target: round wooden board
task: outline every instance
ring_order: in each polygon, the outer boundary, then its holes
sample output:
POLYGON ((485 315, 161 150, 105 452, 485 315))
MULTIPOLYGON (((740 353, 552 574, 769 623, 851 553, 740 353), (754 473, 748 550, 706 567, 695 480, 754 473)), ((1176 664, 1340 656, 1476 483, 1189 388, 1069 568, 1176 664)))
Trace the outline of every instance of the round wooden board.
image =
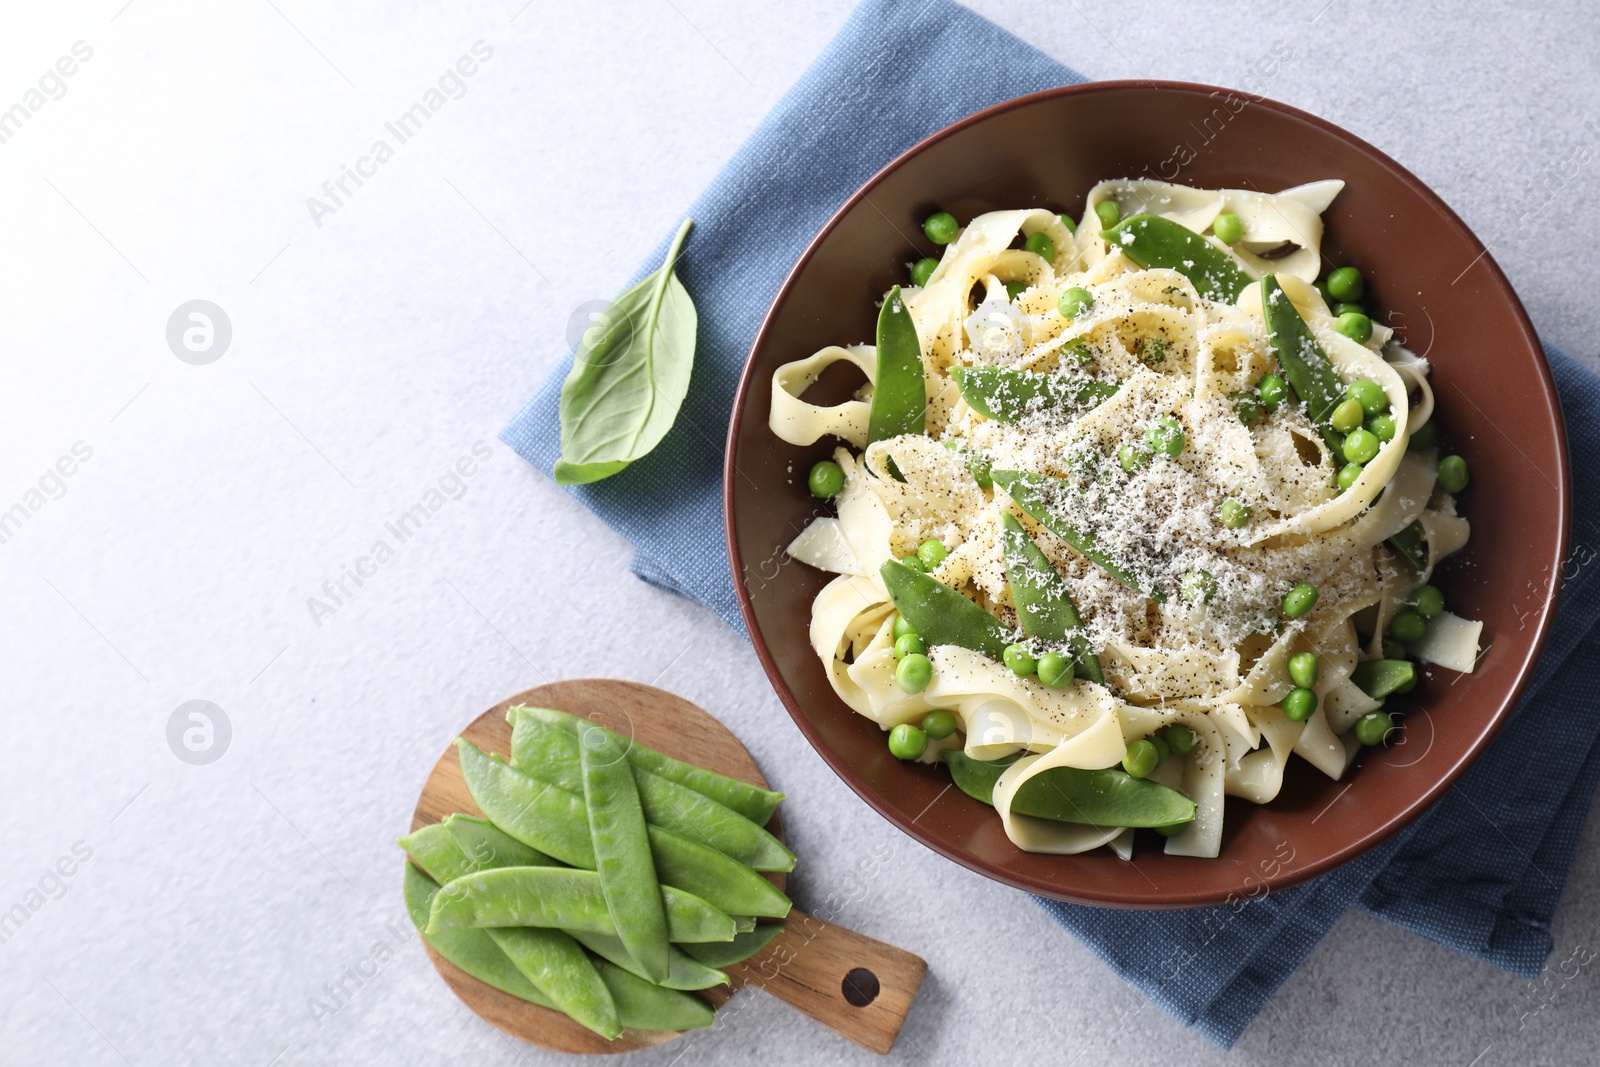
MULTIPOLYGON (((460 735, 485 751, 510 758, 511 729, 505 711, 517 704, 552 708, 595 721, 621 736, 698 766, 761 786, 768 785, 747 750, 721 722, 697 706, 669 692, 639 683, 606 679, 584 679, 558 682, 534 688, 509 698, 474 720, 460 735)), ((449 963, 423 941, 431 961, 457 996, 478 1014, 505 1033, 544 1047, 570 1053, 619 1053, 654 1046, 680 1036, 682 1032, 626 1030, 615 1041, 607 1041, 566 1016, 497 990, 449 963)), ((465 785, 453 739, 433 768, 419 798, 411 824, 412 831, 458 812, 481 815, 465 785)), ((730 986, 699 993, 716 1009, 732 997, 730 986)), ((766 828, 781 840, 783 836, 780 817, 775 813, 766 828)), ((783 889, 785 876, 776 872, 766 875, 783 889)))

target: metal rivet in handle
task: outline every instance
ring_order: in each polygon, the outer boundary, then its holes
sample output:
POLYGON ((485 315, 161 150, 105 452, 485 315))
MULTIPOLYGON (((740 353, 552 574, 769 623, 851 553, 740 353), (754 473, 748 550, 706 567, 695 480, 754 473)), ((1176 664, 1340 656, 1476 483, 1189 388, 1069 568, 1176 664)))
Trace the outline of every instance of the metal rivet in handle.
POLYGON ((859 967, 847 972, 841 984, 841 993, 849 1004, 856 1007, 866 1007, 875 1001, 880 991, 880 982, 875 973, 868 969, 859 967))

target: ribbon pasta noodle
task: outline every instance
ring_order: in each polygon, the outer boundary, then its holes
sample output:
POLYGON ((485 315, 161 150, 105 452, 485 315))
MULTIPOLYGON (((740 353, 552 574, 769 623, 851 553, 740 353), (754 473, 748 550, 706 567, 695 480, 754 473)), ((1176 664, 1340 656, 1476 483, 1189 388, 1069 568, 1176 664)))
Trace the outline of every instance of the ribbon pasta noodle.
POLYGON ((1474 666, 1481 626, 1428 604, 1426 631, 1400 650, 1396 635, 1416 630, 1434 567, 1466 543, 1471 529, 1439 482, 1428 362, 1397 345, 1386 327, 1343 331, 1318 280, 1323 213, 1343 184, 1327 180, 1273 194, 1122 180, 1095 185, 1079 226, 1041 209, 990 211, 961 227, 922 286, 891 292, 886 312, 908 314, 921 352, 924 432, 873 438, 877 351, 872 344, 833 346, 778 368, 772 379, 771 431, 802 447, 831 439, 842 482, 835 514, 817 518, 787 548, 793 559, 836 575, 813 601, 809 640, 840 700, 889 731, 945 710, 958 728, 931 741, 919 759, 951 761, 952 750, 993 769, 991 799, 1009 839, 1026 851, 1073 854, 1107 845, 1126 859, 1134 841, 1130 827, 1039 810, 1022 799, 1053 774, 1132 795, 1133 745, 1161 740, 1146 779, 1193 802, 1193 819, 1160 827, 1168 854, 1216 857, 1227 795, 1271 804, 1295 755, 1335 780, 1346 773, 1387 696, 1415 684, 1408 657, 1466 672, 1474 666), (905 623, 891 578, 915 572, 972 602, 975 637, 929 642, 924 680, 904 684, 905 623), (1014 583, 1019 528, 1067 592, 1077 621, 1064 644, 1033 636, 1014 583), (829 407, 807 401, 808 388, 838 362, 852 363, 867 379, 852 398, 829 407), (1079 669, 1068 683, 1047 685, 1041 658, 1052 651, 1075 657, 1079 669), (1267 377, 1282 375, 1304 395, 1265 406, 1267 377), (1163 235, 1196 253, 1160 259, 1146 243, 1163 235), (1377 447, 1361 463, 1350 459, 1362 417, 1377 447), (1352 429, 1344 389, 1365 382, 1352 429), (1302 584, 1314 587, 1311 606, 1290 610, 1302 584), (1299 372, 1339 390, 1318 410, 1316 382, 1299 372), (1216 276, 1236 280, 1234 298, 1218 294, 1216 276), (1003 663, 990 632, 1011 634, 1003 663), (931 540, 940 550, 915 562, 931 540))

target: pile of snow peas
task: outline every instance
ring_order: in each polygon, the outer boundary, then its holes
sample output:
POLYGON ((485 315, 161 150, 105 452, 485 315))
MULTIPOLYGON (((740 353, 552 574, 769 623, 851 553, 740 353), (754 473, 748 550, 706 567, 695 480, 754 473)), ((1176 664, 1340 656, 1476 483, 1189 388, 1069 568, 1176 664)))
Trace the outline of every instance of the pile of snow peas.
POLYGON ((428 945, 462 970, 506 993, 565 1014, 597 1034, 613 1040, 625 1029, 679 1030, 712 1025, 712 1008, 690 992, 728 982, 723 970, 762 950, 782 928, 757 919, 782 919, 790 910, 790 900, 758 871, 791 871, 796 859, 765 827, 782 795, 668 757, 577 717, 552 709, 516 706, 507 713, 513 732, 510 763, 460 738, 456 743, 467 788, 486 819, 458 812, 399 840, 408 854, 404 890, 408 910, 428 945))

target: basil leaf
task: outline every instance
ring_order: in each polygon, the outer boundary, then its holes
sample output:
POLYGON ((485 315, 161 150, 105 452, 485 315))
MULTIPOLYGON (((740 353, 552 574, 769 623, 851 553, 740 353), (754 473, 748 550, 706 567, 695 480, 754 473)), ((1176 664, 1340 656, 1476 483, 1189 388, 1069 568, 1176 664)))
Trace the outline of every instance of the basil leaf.
POLYGON ((693 221, 686 218, 669 247, 663 266, 617 297, 600 321, 586 331, 562 389, 560 404, 561 454, 553 473, 560 485, 585 484, 609 477, 650 452, 670 430, 687 391, 692 371, 698 320, 693 302, 672 268, 693 221))

